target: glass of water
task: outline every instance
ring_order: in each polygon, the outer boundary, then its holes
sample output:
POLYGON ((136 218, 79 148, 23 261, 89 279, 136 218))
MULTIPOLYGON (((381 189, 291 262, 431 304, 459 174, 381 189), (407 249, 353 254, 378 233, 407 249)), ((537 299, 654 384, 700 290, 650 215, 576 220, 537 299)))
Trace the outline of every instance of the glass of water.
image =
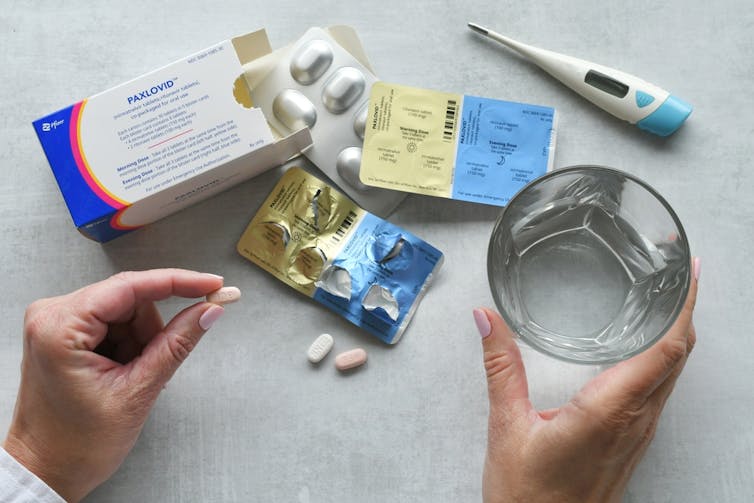
POLYGON ((653 344, 669 329, 681 310, 689 288, 691 271, 689 246, 681 223, 669 204, 646 183, 624 172, 600 166, 577 166, 553 171, 530 183, 514 196, 502 212, 493 229, 488 251, 488 278, 497 308, 511 329, 527 343, 543 353, 571 362, 597 364, 613 363, 628 358, 653 344))

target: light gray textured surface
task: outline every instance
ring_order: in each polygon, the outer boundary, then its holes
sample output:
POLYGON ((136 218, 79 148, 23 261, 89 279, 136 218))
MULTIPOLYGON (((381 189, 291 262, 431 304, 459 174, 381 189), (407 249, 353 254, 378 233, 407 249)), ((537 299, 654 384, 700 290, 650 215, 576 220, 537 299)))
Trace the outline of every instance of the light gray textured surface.
MULTIPOLYGON (((219 273, 245 292, 240 304, 231 306, 162 394, 135 449, 117 474, 89 497, 88 501, 466 502, 479 501, 487 406, 480 345, 471 317, 472 307, 491 304, 485 265, 486 246, 497 208, 410 195, 391 219, 445 251, 446 264, 400 344, 389 349, 298 294, 235 254, 234 243, 282 171, 277 169, 185 211, 101 247, 76 233, 30 124, 32 120, 228 37, 266 27, 274 47, 295 39, 310 26, 346 23, 356 27, 378 75, 391 82, 554 106, 561 114, 556 167, 593 162, 629 171, 648 181, 670 201, 685 225, 694 254, 703 257, 703 273, 695 321, 700 341, 663 415, 655 440, 630 484, 626 502, 750 501, 754 499, 754 359, 751 348, 754 223, 754 124, 754 12, 749 1, 517 2, 384 1, 374 2, 297 1, 151 2, 138 0, 114 6, 109 2, 5 2, 0 15, 0 53, 3 65, 0 163, 5 181, 0 186, 0 219, 4 301, 0 306, 0 432, 9 424, 18 382, 24 306, 36 298, 63 293, 124 269, 177 266, 219 273), (670 139, 657 139, 596 109, 528 63, 470 33, 464 23, 471 20, 540 46, 621 68, 667 88, 696 106, 688 123, 670 139), (336 350, 363 345, 371 357, 366 368, 344 378, 328 363, 313 369, 304 358, 307 346, 322 331, 336 336, 336 350)), ((565 364, 523 348, 534 405, 547 408, 563 402, 599 369, 565 364)), ((165 302, 165 316, 188 303, 165 302)))

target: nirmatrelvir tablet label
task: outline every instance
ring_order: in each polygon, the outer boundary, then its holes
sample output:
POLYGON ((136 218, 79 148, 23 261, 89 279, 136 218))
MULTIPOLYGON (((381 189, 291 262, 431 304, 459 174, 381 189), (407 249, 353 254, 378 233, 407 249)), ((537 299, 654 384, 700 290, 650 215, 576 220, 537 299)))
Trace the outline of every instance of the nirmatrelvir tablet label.
POLYGON ((554 153, 557 117, 554 108, 428 90, 380 82, 372 87, 360 174, 360 179, 364 184, 422 194, 502 206, 524 185, 552 168, 554 153))
POLYGON ((441 266, 444 257, 440 251, 416 236, 364 210, 338 191, 300 168, 293 167, 287 171, 258 210, 237 244, 239 253, 285 283, 389 344, 396 343, 407 327, 433 276, 441 266))

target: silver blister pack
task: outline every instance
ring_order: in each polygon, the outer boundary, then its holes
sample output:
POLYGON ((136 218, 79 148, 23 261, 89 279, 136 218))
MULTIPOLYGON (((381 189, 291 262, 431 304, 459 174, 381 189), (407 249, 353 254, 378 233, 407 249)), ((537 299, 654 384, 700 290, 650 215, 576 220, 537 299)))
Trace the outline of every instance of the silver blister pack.
POLYGON ((342 46, 324 29, 312 28, 291 46, 264 78, 251 89, 253 103, 262 109, 272 127, 284 135, 304 127, 310 128, 313 145, 303 154, 359 205, 374 214, 384 217, 390 214, 405 197, 405 193, 367 186, 360 181, 359 172, 370 90, 378 78, 351 53, 342 46))

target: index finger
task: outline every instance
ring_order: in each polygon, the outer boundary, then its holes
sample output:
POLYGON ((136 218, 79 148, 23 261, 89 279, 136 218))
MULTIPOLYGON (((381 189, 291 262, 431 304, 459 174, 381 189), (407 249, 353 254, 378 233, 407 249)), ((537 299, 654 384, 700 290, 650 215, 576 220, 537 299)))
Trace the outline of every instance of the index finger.
POLYGON ((121 272, 104 280, 81 289, 73 293, 76 298, 75 309, 79 310, 79 314, 93 316, 103 323, 115 323, 128 321, 133 315, 137 306, 145 302, 161 300, 174 296, 193 298, 201 297, 223 286, 223 278, 217 275, 181 269, 153 269, 153 270, 121 272))
POLYGON ((697 295, 699 260, 694 258, 692 268, 693 272, 687 297, 678 317, 666 334, 657 342, 645 351, 609 369, 593 380, 587 387, 599 390, 600 399, 607 399, 622 405, 642 403, 669 377, 678 363, 687 356, 689 345, 688 339, 697 295))

